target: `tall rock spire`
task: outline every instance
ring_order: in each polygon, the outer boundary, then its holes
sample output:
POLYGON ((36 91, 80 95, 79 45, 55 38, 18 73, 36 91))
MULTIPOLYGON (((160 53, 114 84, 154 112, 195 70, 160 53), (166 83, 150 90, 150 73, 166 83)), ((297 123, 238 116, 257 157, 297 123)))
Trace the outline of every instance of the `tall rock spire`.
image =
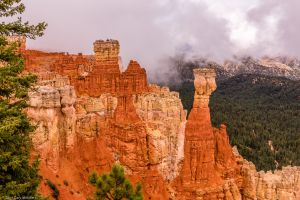
POLYGON ((210 183, 210 181, 218 181, 215 175, 215 169, 214 171, 215 163, 215 143, 213 129, 211 125, 209 103, 209 98, 211 94, 216 88, 215 78, 216 74, 215 74, 214 70, 208 69, 195 69, 194 72, 195 79, 194 81, 195 89, 194 102, 193 107, 189 116, 188 121, 186 126, 185 137, 185 154, 183 170, 183 174, 184 180, 190 183, 202 183, 200 184, 210 183))
POLYGON ((216 84, 215 80, 216 74, 213 69, 203 68, 194 70, 194 82, 195 88, 194 103, 186 125, 184 147, 184 160, 179 182, 178 189, 177 199, 193 199, 216 200, 226 196, 226 199, 235 199, 240 200, 240 196, 235 181, 236 175, 238 171, 235 160, 226 131, 226 128, 223 124, 220 129, 214 128, 212 127, 210 115, 209 102, 210 95, 216 90, 216 84))

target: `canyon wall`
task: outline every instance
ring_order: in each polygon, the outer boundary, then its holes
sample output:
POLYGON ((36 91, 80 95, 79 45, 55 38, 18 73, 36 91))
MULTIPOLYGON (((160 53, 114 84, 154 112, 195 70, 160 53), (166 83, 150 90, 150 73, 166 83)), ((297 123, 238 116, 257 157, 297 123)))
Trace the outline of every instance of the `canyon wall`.
POLYGON ((39 155, 41 160, 40 171, 42 178, 40 189, 43 195, 50 195, 51 191, 45 183, 48 178, 58 187, 60 194, 59 199, 85 199, 92 196, 93 189, 88 182, 88 176, 94 171, 100 173, 109 172, 113 163, 119 163, 124 166, 126 174, 134 183, 141 182, 143 186, 144 199, 165 199, 190 200, 194 199, 217 200, 272 200, 276 199, 285 200, 295 200, 300 198, 300 168, 288 167, 274 173, 257 172, 254 165, 242 158, 237 151, 230 146, 225 124, 218 128, 212 127, 210 119, 209 98, 212 92, 216 89, 215 72, 209 69, 195 70, 195 93, 193 109, 187 119, 187 113, 183 108, 178 93, 169 91, 166 87, 148 84, 146 72, 137 61, 131 61, 124 72, 119 57, 120 48, 118 41, 112 40, 99 40, 94 43, 94 55, 72 55, 64 53, 49 53, 33 50, 24 51, 26 62, 25 73, 32 72, 38 74, 38 83, 30 93, 29 107, 25 110, 37 128, 33 137, 34 147, 33 156, 39 155))

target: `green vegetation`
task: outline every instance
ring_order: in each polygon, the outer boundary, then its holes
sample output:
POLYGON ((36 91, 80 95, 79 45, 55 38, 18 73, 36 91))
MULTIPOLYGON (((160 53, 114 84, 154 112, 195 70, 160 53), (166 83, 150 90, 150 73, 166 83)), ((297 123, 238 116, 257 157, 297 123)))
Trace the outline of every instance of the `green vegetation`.
POLYGON ((108 174, 106 174, 99 176, 95 173, 92 174, 89 179, 90 183, 96 187, 95 198, 97 200, 121 200, 125 199, 132 200, 141 200, 143 199, 142 192, 142 187, 140 183, 137 184, 136 189, 133 189, 133 187, 129 179, 126 179, 123 167, 119 165, 115 165, 112 167, 112 171, 108 174))
MULTIPOLYGON (((218 82, 218 88, 212 96, 210 102, 212 122, 214 126, 218 126, 222 123, 226 124, 231 144, 237 146, 240 153, 243 157, 255 164, 258 170, 272 170, 288 165, 300 165, 300 82, 294 81, 284 78, 259 75, 251 75, 240 75, 218 82)), ((177 89, 180 93, 180 95, 184 108, 190 110, 192 108, 194 91, 193 81, 184 82, 177 89)))
POLYGON ((227 130, 230 137, 231 144, 237 146, 241 154, 247 159, 253 162, 259 170, 273 170, 288 165, 300 165, 300 82, 294 81, 284 78, 261 76, 263 75, 240 75, 219 83, 218 89, 211 98, 211 103, 212 123, 217 126, 221 123, 227 124, 227 130))
POLYGON ((53 183, 49 180, 47 180, 46 183, 52 190, 53 191, 52 196, 54 199, 58 199, 59 195, 59 191, 55 184, 53 183))
POLYGON ((193 105, 195 89, 194 87, 194 83, 189 81, 190 82, 184 82, 180 85, 182 86, 177 86, 176 88, 172 88, 172 90, 178 91, 179 93, 180 98, 182 102, 184 109, 186 109, 188 111, 188 115, 189 114, 191 110, 193 105))
POLYGON ((6 0, 0 2, 0 13, 1 19, 10 19, 0 23, 0 193, 2 197, 38 197, 37 192, 37 187, 39 183, 39 177, 37 173, 38 169, 38 162, 37 160, 32 163, 29 162, 31 143, 30 134, 34 129, 31 125, 26 115, 22 112, 26 105, 27 94, 28 90, 35 81, 36 77, 30 74, 26 75, 21 74, 24 66, 24 62, 22 57, 18 52, 19 42, 13 42, 9 43, 6 36, 25 36, 33 39, 37 36, 41 36, 46 26, 45 22, 35 26, 31 25, 27 22, 22 22, 21 17, 15 21, 10 17, 24 13, 25 7, 20 0, 6 0))

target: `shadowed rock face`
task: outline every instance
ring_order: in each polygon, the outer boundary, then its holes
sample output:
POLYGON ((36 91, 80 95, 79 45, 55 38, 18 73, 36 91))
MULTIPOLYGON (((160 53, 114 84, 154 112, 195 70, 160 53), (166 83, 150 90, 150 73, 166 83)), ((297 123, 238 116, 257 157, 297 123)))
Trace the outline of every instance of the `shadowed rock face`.
MULTIPOLYGON (((209 104, 209 97, 216 88, 214 71, 207 69, 195 70, 195 95, 193 108, 187 121, 178 93, 170 92, 168 88, 148 84, 145 70, 135 61, 131 61, 126 71, 120 70, 119 59, 119 42, 112 40, 104 41, 100 40, 94 43, 95 55, 72 55, 61 53, 48 53, 30 50, 25 50, 26 66, 25 72, 35 72, 39 78, 38 85, 30 94, 29 107, 26 111, 37 128, 33 137, 34 145, 34 150, 32 154, 41 156, 40 172, 44 180, 49 179, 57 185, 60 192, 60 199, 84 199, 92 195, 92 189, 88 182, 88 177, 94 169, 100 173, 109 171, 113 163, 119 163, 123 165, 128 176, 135 183, 139 180, 143 185, 144 199, 181 199, 233 200, 244 199, 248 200, 299 199, 300 173, 300 168, 287 168, 274 174, 268 173, 257 173, 254 166, 242 158, 231 148, 226 131, 224 124, 218 129, 211 126, 209 104), (64 184, 65 179, 69 185, 64 184)), ((46 195, 51 192, 42 181, 40 187, 41 192, 46 195)))

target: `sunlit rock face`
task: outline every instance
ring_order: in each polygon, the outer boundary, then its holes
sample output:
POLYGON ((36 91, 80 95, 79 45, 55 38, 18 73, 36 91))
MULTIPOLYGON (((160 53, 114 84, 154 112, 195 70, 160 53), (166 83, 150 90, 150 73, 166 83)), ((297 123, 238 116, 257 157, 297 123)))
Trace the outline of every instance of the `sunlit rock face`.
POLYGON ((27 110, 28 115, 34 122, 37 127, 33 139, 36 149, 42 153, 40 158, 45 159, 50 169, 56 172, 59 168, 59 154, 63 153, 64 147, 70 147, 74 146, 76 115, 74 106, 76 99, 76 95, 73 87, 69 85, 68 81, 62 77, 58 77, 50 81, 41 81, 39 86, 29 93, 30 98, 29 103, 29 107, 27 110))
POLYGON ((151 162, 153 165, 157 165, 159 171, 166 181, 173 180, 178 175, 180 167, 180 162, 183 160, 184 132, 186 121, 186 112, 183 108, 177 92, 170 92, 168 88, 164 87, 162 88, 155 85, 149 85, 149 92, 138 95, 135 96, 135 101, 134 101, 138 116, 146 123, 146 129, 149 136, 153 142, 151 145, 151 153, 153 154, 151 162))
POLYGON ((209 69, 195 70, 195 93, 193 109, 186 120, 187 114, 183 107, 178 93, 169 91, 168 87, 163 87, 148 84, 145 69, 141 67, 137 61, 131 61, 125 71, 121 70, 119 54, 119 43, 114 40, 99 40, 94 43, 95 55, 72 55, 64 53, 48 53, 31 50, 24 50, 26 65, 24 73, 33 72, 38 75, 38 82, 29 95, 29 106, 26 111, 36 128, 32 137, 34 145, 32 156, 40 155, 40 173, 43 179, 40 185, 41 194, 48 195, 52 192, 44 182, 47 178, 55 183, 60 191, 60 199, 64 200, 73 199, 85 199, 92 196, 93 191, 88 182, 88 176, 94 171, 101 173, 108 172, 114 163, 119 163, 123 165, 126 173, 133 183, 141 182, 143 186, 144 199, 170 200, 192 200, 196 199, 209 200, 269 200, 273 199, 286 200, 299 200, 299 168, 288 167, 273 174, 257 172, 254 165, 243 159, 237 152, 231 148, 226 131, 226 126, 222 125, 218 128, 212 127, 210 119, 209 98, 212 92, 216 89, 215 72, 209 69))
POLYGON ((241 167, 241 174, 243 177, 243 198, 247 200, 254 200, 258 199, 261 200, 274 200, 278 199, 283 200, 296 200, 300 199, 300 167, 285 167, 281 170, 277 170, 273 172, 257 172, 253 163, 249 162, 241 157, 238 152, 236 148, 233 148, 238 162, 241 167))

